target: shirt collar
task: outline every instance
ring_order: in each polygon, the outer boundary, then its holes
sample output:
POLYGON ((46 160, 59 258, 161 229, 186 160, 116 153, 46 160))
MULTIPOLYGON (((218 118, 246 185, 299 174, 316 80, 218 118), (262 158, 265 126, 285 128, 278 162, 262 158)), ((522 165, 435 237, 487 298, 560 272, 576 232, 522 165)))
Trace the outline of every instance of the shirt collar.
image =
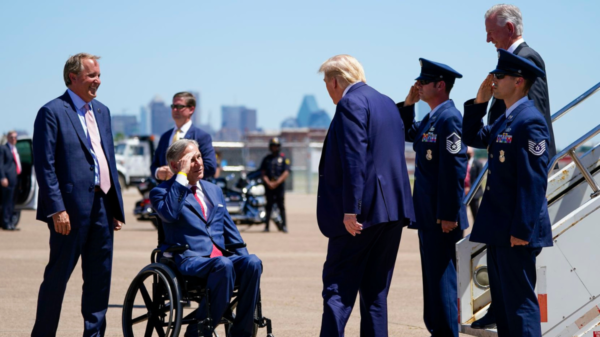
POLYGON ((508 118, 509 115, 521 104, 527 101, 528 101, 528 96, 525 96, 523 97, 512 105, 511 107, 506 110, 505 115, 508 118))
MULTIPOLYGON (((190 128, 192 124, 192 123, 191 119, 190 121, 186 122, 180 129, 183 134, 185 135, 190 128)), ((177 129, 178 128, 174 129, 177 130, 177 129)))
POLYGON ((432 110, 429 112, 429 116, 430 118, 433 117, 433 116, 442 106, 443 105, 447 102, 452 101, 450 100, 451 99, 447 100, 437 106, 432 110))
MULTIPOLYGON (((82 110, 85 105, 87 103, 70 89, 67 89, 67 91, 71 98, 77 110, 82 110)), ((91 101, 90 104, 91 106, 91 101)))
MULTIPOLYGON (((198 181, 195 186, 199 187, 198 188, 198 192, 199 191, 203 194, 204 194, 203 191, 202 187, 200 183, 200 181, 198 181)), ((193 185, 188 184, 188 186, 187 187, 191 189, 192 189, 193 185)))
POLYGON ((525 42, 523 38, 520 38, 510 46, 507 51, 510 53, 514 53, 514 52, 519 45, 525 42))
POLYGON ((344 97, 347 93, 351 87, 361 82, 362 81, 359 81, 351 84, 347 87, 346 88, 343 93, 342 97, 344 97))

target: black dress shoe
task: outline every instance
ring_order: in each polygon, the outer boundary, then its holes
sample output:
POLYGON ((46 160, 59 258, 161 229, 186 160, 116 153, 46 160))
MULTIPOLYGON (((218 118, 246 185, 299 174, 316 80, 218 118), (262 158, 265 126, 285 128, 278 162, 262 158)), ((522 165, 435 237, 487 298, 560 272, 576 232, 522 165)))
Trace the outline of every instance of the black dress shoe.
POLYGON ((265 232, 269 232, 269 228, 266 228, 262 231, 265 232))
POLYGON ((473 322, 471 325, 471 328, 476 329, 491 329, 496 327, 496 324, 494 315, 487 314, 478 320, 473 322))

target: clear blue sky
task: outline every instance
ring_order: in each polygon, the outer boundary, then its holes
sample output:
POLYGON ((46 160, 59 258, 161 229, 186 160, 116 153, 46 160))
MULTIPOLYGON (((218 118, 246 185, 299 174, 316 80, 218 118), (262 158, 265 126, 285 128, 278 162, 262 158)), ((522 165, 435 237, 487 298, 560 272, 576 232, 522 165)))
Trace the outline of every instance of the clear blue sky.
MULTIPOLYGON (((481 81, 497 62, 494 46, 485 43, 484 14, 496 1, 479 0, 465 1, 231 1, 220 1, 110 1, 95 2, 39 1, 2 1, 0 11, 0 133, 14 128, 32 131, 33 120, 40 106, 64 92, 62 69, 68 56, 83 51, 99 55, 103 81, 98 98, 110 108, 113 114, 135 114, 157 94, 168 100, 178 90, 198 90, 201 94, 201 106, 204 122, 208 112, 212 112, 212 125, 220 126, 220 105, 241 104, 258 109, 258 125, 267 129, 277 129, 282 119, 296 114, 304 94, 315 94, 319 105, 332 116, 335 110, 317 70, 323 61, 336 54, 347 53, 356 57, 364 65, 368 84, 397 101, 403 100, 419 69, 418 57, 449 64, 465 76, 456 83, 452 96, 461 111, 464 100, 474 97, 481 81)), ((549 1, 518 1, 524 17, 524 39, 545 58, 549 79, 551 108, 554 112, 600 81, 600 46, 597 27, 600 0, 549 1)), ((589 128, 600 123, 600 98, 596 98, 571 117, 561 121, 555 128, 559 147, 563 147, 582 133, 581 128, 589 128)))

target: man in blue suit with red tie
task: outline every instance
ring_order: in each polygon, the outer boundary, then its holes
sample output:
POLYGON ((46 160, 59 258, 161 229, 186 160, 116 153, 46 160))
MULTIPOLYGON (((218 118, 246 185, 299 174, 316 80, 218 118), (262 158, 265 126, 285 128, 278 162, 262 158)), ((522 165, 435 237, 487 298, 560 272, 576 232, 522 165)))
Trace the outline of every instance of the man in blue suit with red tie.
POLYGON ((124 220, 123 204, 116 166, 109 109, 94 98, 101 83, 98 56, 82 53, 69 58, 64 67, 64 79, 68 90, 61 96, 49 102, 39 110, 34 124, 33 155, 39 190, 37 219, 47 223, 50 233, 50 257, 39 292, 36 320, 31 336, 55 336, 59 321, 66 284, 81 255, 83 276, 82 303, 81 311, 85 321, 83 336, 104 336, 111 278, 114 231, 120 229, 124 220))
POLYGON ((323 290, 324 308, 320 335, 324 337, 344 336, 344 330, 358 294, 360 294, 361 336, 387 336, 387 299, 403 227, 414 221, 414 213, 405 158, 404 125, 393 101, 367 85, 361 64, 350 55, 337 55, 324 62, 320 68, 329 94, 337 108, 325 140, 319 166, 319 183, 317 205, 317 219, 320 230, 329 240, 327 254, 323 272, 323 290))
MULTIPOLYGON (((251 337, 253 333, 255 307, 258 299, 262 262, 257 256, 248 254, 240 234, 227 211, 225 199, 219 187, 202 179, 204 173, 202 155, 195 140, 184 139, 173 143, 167 151, 166 159, 175 176, 152 190, 150 196, 153 207, 164 223, 165 243, 172 245, 188 245, 190 249, 174 257, 181 274, 207 279, 207 287, 210 291, 210 314, 213 322, 219 322, 230 301, 235 285, 239 285, 237 312, 230 334, 235 337, 251 337), (239 245, 238 249, 227 250, 226 245, 239 245)), ((198 336, 198 325, 189 325, 185 337, 198 336)), ((201 336, 212 336, 213 331, 201 331, 201 336)), ((204 314, 205 310, 198 310, 198 315, 204 314)))
POLYGON ((423 278, 424 310, 424 322, 432 336, 458 336, 458 305, 455 243, 463 238, 463 230, 468 227, 466 209, 462 202, 467 165, 467 148, 462 142, 462 117, 449 96, 456 79, 463 76, 447 65, 420 58, 421 72, 415 85, 411 87, 405 102, 398 103, 398 108, 404 123, 406 140, 413 143, 415 154, 415 169, 414 196, 416 223, 412 228, 418 229, 423 278), (415 121, 414 105, 419 99, 429 104, 432 110, 422 121, 415 121))

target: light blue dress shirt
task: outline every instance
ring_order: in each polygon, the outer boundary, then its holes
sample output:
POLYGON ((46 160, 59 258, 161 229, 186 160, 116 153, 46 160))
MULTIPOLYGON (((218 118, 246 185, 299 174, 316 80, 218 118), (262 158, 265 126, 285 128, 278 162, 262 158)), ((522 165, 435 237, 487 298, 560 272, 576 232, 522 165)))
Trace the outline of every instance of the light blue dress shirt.
MULTIPOLYGON (((92 155, 94 160, 95 170, 95 185, 98 186, 100 185, 99 164, 95 153, 92 147, 90 138, 88 132, 87 123, 85 117, 87 112, 85 108, 86 102, 82 99, 76 94, 69 89, 67 91, 71 98, 73 102, 80 121, 87 139, 87 145, 92 155)), ((91 102, 89 104, 93 113, 93 108, 91 102)), ((100 134, 96 124, 96 130, 100 136, 100 134)))

